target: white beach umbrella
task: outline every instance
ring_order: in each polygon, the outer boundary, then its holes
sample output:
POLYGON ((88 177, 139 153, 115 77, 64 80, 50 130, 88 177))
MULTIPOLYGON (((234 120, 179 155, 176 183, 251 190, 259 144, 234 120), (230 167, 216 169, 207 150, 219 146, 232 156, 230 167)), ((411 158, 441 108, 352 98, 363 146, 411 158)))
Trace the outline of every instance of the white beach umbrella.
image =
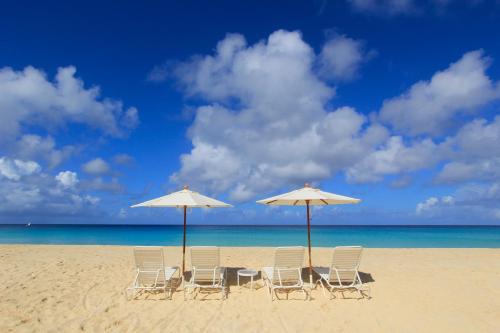
POLYGON ((231 207, 231 205, 215 199, 208 197, 196 192, 189 190, 188 186, 184 186, 184 189, 164 196, 131 206, 132 208, 141 207, 164 207, 183 208, 184 216, 183 241, 183 253, 182 272, 184 277, 185 265, 185 257, 186 235, 186 214, 187 208, 208 208, 231 207))
POLYGON ((308 244, 309 266, 310 283, 312 284, 312 270, 311 249, 310 226, 310 205, 326 205, 349 204, 360 203, 360 199, 353 198, 332 193, 321 191, 320 189, 312 188, 306 183, 303 188, 265 199, 259 200, 256 202, 259 203, 269 205, 280 205, 303 206, 307 207, 308 244))

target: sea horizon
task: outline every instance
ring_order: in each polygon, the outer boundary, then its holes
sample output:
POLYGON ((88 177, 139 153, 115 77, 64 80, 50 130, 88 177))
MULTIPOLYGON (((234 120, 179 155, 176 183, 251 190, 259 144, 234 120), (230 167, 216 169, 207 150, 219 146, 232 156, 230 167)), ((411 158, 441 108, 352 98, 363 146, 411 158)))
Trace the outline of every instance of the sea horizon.
MULTIPOLYGON (((311 229, 312 247, 330 247, 342 245, 358 245, 374 248, 500 248, 500 226, 469 225, 312 225, 311 229)), ((0 225, 0 244, 47 244, 70 245, 123 245, 127 246, 144 245, 181 246, 183 225, 89 225, 37 224, 29 226, 19 225, 0 225)), ((303 225, 187 225, 187 246, 200 245, 209 245, 239 247, 267 247, 301 245, 307 246, 307 227, 303 225)))
MULTIPOLYGON (((500 225, 494 224, 321 224, 313 225, 312 223, 311 227, 375 227, 393 226, 396 227, 495 227, 500 228, 500 225)), ((36 223, 0 223, 0 226, 53 226, 168 226, 183 226, 182 223, 163 224, 159 223, 136 224, 130 223, 123 224, 111 223, 36 223)), ((235 227, 283 227, 281 226, 290 227, 302 227, 307 225, 302 223, 292 224, 204 224, 188 223, 187 227, 193 226, 208 227, 216 226, 235 227)))

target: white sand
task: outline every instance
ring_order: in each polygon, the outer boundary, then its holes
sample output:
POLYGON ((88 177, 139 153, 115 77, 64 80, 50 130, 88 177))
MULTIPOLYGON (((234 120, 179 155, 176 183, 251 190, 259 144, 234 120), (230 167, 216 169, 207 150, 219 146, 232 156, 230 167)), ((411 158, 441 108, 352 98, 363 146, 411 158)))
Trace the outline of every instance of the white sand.
MULTIPOLYGON (((320 288, 312 292, 313 301, 303 301, 300 293, 291 294, 293 300, 271 302, 261 280, 257 282, 258 291, 235 287, 235 277, 230 275, 230 291, 227 301, 208 300, 183 301, 182 291, 175 292, 172 300, 162 300, 159 295, 150 295, 139 300, 127 301, 123 291, 133 281, 134 271, 131 247, 93 246, 60 246, 0 245, 0 332, 139 332, 408 332, 500 332, 500 249, 369 249, 365 251, 360 270, 373 279, 370 283, 372 299, 329 299, 324 297, 320 288)), ((273 250, 269 248, 222 248, 222 262, 228 267, 250 267, 257 268, 270 263, 273 250)), ((327 265, 330 257, 330 249, 313 249, 314 265, 327 265)), ((180 264, 180 247, 165 248, 168 264, 180 264)))

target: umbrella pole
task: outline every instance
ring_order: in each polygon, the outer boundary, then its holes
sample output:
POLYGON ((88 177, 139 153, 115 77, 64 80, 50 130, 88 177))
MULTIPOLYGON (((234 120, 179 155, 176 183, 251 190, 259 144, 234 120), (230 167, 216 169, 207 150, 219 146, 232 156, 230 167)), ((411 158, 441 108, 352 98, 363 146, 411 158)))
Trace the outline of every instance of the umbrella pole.
POLYGON ((310 226, 310 211, 309 200, 306 200, 307 212, 307 217, 308 237, 308 245, 309 265, 309 271, 310 283, 312 286, 312 268, 311 249, 311 245, 310 226))
POLYGON ((183 252, 182 257, 183 255, 182 270, 182 275, 184 279, 185 267, 185 256, 186 238, 186 206, 184 206, 184 215, 183 234, 183 252))

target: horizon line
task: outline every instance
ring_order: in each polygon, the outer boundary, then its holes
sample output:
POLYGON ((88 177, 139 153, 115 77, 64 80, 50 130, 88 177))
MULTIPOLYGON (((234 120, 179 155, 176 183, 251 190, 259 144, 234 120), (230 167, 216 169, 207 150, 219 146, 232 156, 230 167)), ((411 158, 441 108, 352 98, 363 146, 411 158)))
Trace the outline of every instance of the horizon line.
MULTIPOLYGON (((398 227, 447 227, 451 226, 460 227, 482 227, 486 226, 493 227, 500 227, 500 224, 311 224, 311 227, 315 226, 334 227, 357 227, 355 226, 364 227, 385 227, 389 226, 398 227)), ((30 226, 105 226, 164 226, 162 227, 171 226, 183 226, 183 224, 123 224, 101 223, 34 223, 30 223, 30 226)), ((293 226, 306 227, 306 224, 188 224, 188 226, 195 226, 218 227, 224 226, 229 227, 288 227, 293 226)), ((0 223, 0 226, 27 226, 27 223, 0 223)))

